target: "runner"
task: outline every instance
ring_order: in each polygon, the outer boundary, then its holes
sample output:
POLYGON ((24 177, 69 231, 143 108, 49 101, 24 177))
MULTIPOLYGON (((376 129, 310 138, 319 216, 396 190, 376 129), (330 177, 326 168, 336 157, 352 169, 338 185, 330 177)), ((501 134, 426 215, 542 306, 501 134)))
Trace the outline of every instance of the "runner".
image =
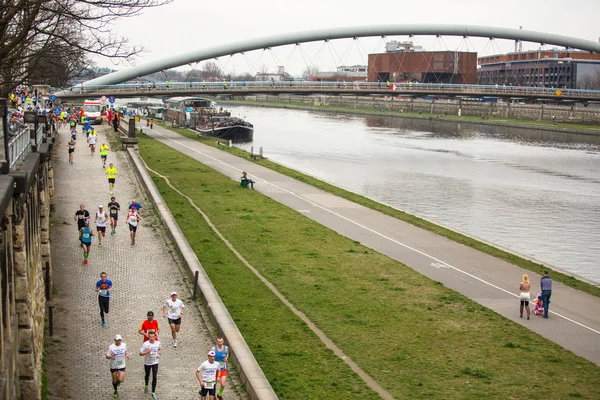
POLYGON ((177 298, 177 292, 171 292, 171 298, 166 300, 163 306, 163 318, 167 318, 171 328, 173 343, 173 347, 176 348, 178 344, 177 339, 177 333, 179 332, 181 324, 181 319, 183 315, 184 309, 185 306, 181 300, 177 298))
POLYGON ((117 234, 116 233, 116 228, 118 220, 118 213, 120 210, 120 205, 119 203, 115 201, 115 197, 111 197, 111 202, 108 203, 109 212, 111 221, 111 235, 117 234))
POLYGON ((148 334, 149 340, 144 342, 141 347, 139 355, 141 356, 145 356, 144 362, 145 372, 145 381, 144 394, 148 393, 149 372, 152 371, 152 390, 151 394, 153 399, 158 399, 156 392, 157 376, 159 360, 162 352, 162 347, 160 342, 156 340, 156 333, 153 331, 149 331, 148 334))
POLYGON ((112 281, 108 279, 106 272, 101 272, 101 279, 96 282, 96 292, 98 292, 98 300, 100 309, 101 323, 102 327, 106 326, 105 318, 105 314, 109 314, 109 306, 110 296, 113 286, 112 281))
POLYGON ((67 144, 69 156, 69 163, 72 164, 74 163, 74 158, 75 142, 71 139, 67 144))
POLYGON ((96 223, 96 227, 98 232, 99 246, 100 247, 102 247, 102 240, 105 236, 106 226, 108 219, 108 214, 103 210, 103 206, 99 204, 98 209, 96 213, 94 222, 96 223))
POLYGON ((71 139, 75 144, 77 139, 76 132, 76 128, 72 128, 74 129, 71 129, 71 139))
POLYGON ((93 132, 90 132, 87 138, 87 139, 90 149, 92 156, 95 152, 96 142, 97 136, 95 130, 91 131, 93 132))
POLYGON ((81 239, 81 230, 85 225, 85 221, 90 219, 90 215, 88 211, 85 208, 84 204, 80 204, 80 209, 76 212, 74 216, 74 220, 77 221, 78 239, 81 239))
POLYGON ((113 193, 114 186, 115 182, 115 179, 117 172, 116 168, 114 168, 113 163, 110 163, 108 169, 106 169, 106 173, 108 177, 108 181, 109 189, 111 196, 113 193))
POLYGON ((105 168, 106 158, 107 160, 107 155, 109 148, 105 143, 102 143, 99 148, 100 155, 101 157, 102 167, 105 168))
POLYGON ((211 400, 215 400, 216 379, 216 375, 219 368, 219 363, 215 362, 215 352, 211 350, 208 353, 208 359, 201 364, 196 371, 196 376, 200 384, 201 388, 199 393, 202 400, 206 399, 207 393, 211 400))
POLYGON ((128 212, 127 220, 129 227, 131 241, 131 245, 135 245, 135 241, 138 224, 141 219, 141 217, 137 211, 136 212, 134 208, 130 208, 128 212))
POLYGON ((89 220, 85 220, 84 226, 80 231, 80 239, 83 250, 83 258, 84 256, 83 264, 86 265, 88 264, 88 259, 89 253, 91 249, 92 237, 95 235, 93 230, 89 226, 89 220))
POLYGON ((148 332, 151 331, 155 332, 155 339, 158 340, 159 338, 158 336, 160 331, 158 321, 154 319, 154 315, 153 311, 148 311, 146 320, 144 320, 140 326, 139 332, 144 338, 144 342, 149 340, 148 332))
POLYGON ((125 378, 126 360, 131 359, 127 349, 126 343, 123 343, 121 335, 116 334, 114 338, 114 344, 110 345, 106 354, 106 358, 110 360, 110 370, 112 377, 112 383, 114 390, 113 397, 118 398, 118 387, 123 383, 125 378))
POLYGON ((133 207, 135 208, 135 212, 136 210, 141 216, 141 211, 142 205, 139 203, 138 203, 136 199, 132 199, 131 203, 129 204, 128 209, 130 209, 133 207))
POLYGON ((219 363, 219 368, 216 375, 217 382, 221 385, 216 395, 219 400, 223 400, 222 395, 225 387, 227 371, 227 367, 226 363, 229 358, 229 351, 228 346, 224 346, 224 340, 222 337, 218 337, 216 341, 216 345, 211 348, 215 355, 215 361, 219 363))

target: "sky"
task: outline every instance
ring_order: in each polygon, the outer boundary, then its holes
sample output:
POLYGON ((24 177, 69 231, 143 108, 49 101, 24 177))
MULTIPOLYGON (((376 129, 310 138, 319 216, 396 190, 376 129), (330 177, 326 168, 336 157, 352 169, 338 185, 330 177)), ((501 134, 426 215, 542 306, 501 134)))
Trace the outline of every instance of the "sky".
MULTIPOLYGON (((127 37, 132 44, 145 46, 147 52, 133 60, 131 64, 104 59, 94 59, 98 66, 119 69, 165 58, 198 49, 254 38, 308 30, 347 26, 371 26, 381 24, 401 24, 406 23, 479 25, 531 30, 552 33, 598 41, 600 36, 598 17, 600 13, 600 0, 505 0, 501 1, 481 0, 431 0, 415 2, 392 0, 380 0, 373 3, 348 0, 309 0, 295 1, 255 0, 251 1, 229 0, 219 1, 175 0, 170 4, 145 11, 142 15, 121 20, 113 26, 113 34, 127 37)), ((306 44, 302 44, 300 49, 290 46, 275 48, 270 51, 259 50, 232 57, 221 57, 217 62, 220 67, 231 73, 277 72, 277 65, 283 65, 290 74, 298 76, 310 65, 316 65, 320 71, 334 70, 338 65, 367 64, 367 53, 384 52, 385 42, 378 38, 362 38, 357 41, 349 39, 306 44)), ((486 55, 512 51, 515 42, 472 38, 465 42, 462 38, 418 36, 414 42, 428 50, 470 50, 486 55)), ((539 44, 524 43, 524 49, 539 49, 539 44)), ((200 63, 177 68, 183 70, 202 67, 200 63)), ((388 37, 385 41, 394 40, 404 41, 408 37, 388 37)))

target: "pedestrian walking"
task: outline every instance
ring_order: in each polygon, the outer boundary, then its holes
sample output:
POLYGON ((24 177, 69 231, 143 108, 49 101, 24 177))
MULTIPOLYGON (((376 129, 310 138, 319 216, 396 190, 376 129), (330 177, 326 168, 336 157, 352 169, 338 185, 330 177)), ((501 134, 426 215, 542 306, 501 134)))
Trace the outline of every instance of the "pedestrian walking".
POLYGON ((149 340, 148 332, 152 331, 155 332, 155 340, 159 340, 159 333, 160 331, 158 321, 154 319, 154 311, 148 311, 147 315, 147 319, 143 321, 138 332, 144 337, 144 342, 149 340))
POLYGON ((106 272, 101 272, 100 276, 100 280, 96 281, 96 289, 95 289, 98 294, 98 301, 100 309, 101 322, 101 326, 106 326, 105 318, 105 314, 109 314, 109 305, 111 292, 113 288, 113 284, 111 280, 107 279, 107 275, 106 272))
POLYGON ((114 389, 113 398, 118 398, 118 387, 124 382, 126 366, 126 361, 130 359, 130 356, 128 352, 126 343, 122 342, 122 336, 118 334, 114 338, 114 344, 110 345, 106 354, 106 359, 110 359, 110 370, 112 378, 112 384, 114 389))
POLYGON ((99 150, 102 166, 104 168, 107 166, 105 165, 109 148, 104 142, 100 145, 99 150))
POLYGON ((81 238, 81 230, 85 225, 85 221, 90 219, 90 215, 88 211, 85 208, 84 204, 80 204, 80 208, 76 212, 74 216, 74 220, 77 222, 78 238, 81 238))
POLYGON ((215 400, 216 380, 216 374, 219 368, 219 364, 215 360, 215 352, 211 350, 207 354, 208 359, 199 366, 195 372, 197 378, 200 384, 201 388, 199 392, 202 400, 206 399, 207 395, 210 397, 210 400, 215 400))
POLYGON ((150 119, 150 128, 153 129, 153 123, 154 125, 153 120, 153 119, 150 119))
POLYGON ((114 132, 117 132, 118 130, 119 123, 120 119, 118 111, 117 113, 116 111, 112 119, 112 123, 114 130, 114 132))
POLYGON ((147 126, 146 124, 147 127, 150 126, 150 119, 148 116, 146 119, 147 126))
POLYGON ((217 382, 220 386, 216 396, 219 400, 223 400, 222 396, 225 386, 226 382, 227 370, 227 362, 229 358, 229 351, 228 346, 224 345, 224 341, 223 337, 218 337, 216 340, 216 345, 211 348, 211 350, 215 355, 215 360, 219 365, 216 375, 217 382))
POLYGON ((114 168, 113 163, 109 163, 109 168, 107 168, 105 173, 107 174, 110 194, 111 195, 113 194, 113 190, 114 188, 117 171, 117 170, 118 169, 114 168))
POLYGON ((178 296, 176 292, 172 292, 171 297, 166 300, 163 306, 163 319, 168 317, 168 321, 171 328, 173 343, 173 347, 176 348, 178 344, 177 339, 177 334, 179 333, 181 325, 181 319, 183 315, 185 306, 178 296))
POLYGON ((96 229, 98 233, 99 246, 97 247, 102 247, 102 241, 105 236, 106 229, 106 225, 108 221, 108 214, 104 211, 103 207, 104 206, 100 204, 96 213, 94 222, 96 223, 96 229))
POLYGON ((89 220, 85 220, 83 228, 81 228, 80 233, 80 240, 83 251, 83 264, 86 265, 88 264, 89 253, 91 250, 92 239, 94 235, 94 231, 90 228, 89 220))
POLYGON ((151 394, 153 399, 157 399, 158 397, 156 393, 157 377, 159 361, 162 351, 162 347, 160 342, 156 340, 154 331, 148 331, 149 340, 144 342, 140 350, 139 355, 144 356, 145 382, 144 392, 146 395, 149 391, 148 390, 149 376, 152 371, 152 379, 151 394))
POLYGON ((136 237, 137 229, 139 222, 141 219, 141 217, 137 211, 136 212, 134 207, 130 208, 128 212, 127 221, 129 228, 130 233, 131 245, 134 245, 136 237))
POLYGON ((541 279, 541 286, 542 300, 544 311, 544 318, 548 318, 549 307, 552 290, 552 279, 549 275, 548 270, 545 270, 543 275, 541 279))
POLYGON ((530 298, 530 287, 531 285, 527 274, 523 274, 522 281, 519 288, 520 292, 520 318, 524 317, 523 316, 523 312, 524 308, 526 309, 527 319, 528 321, 530 318, 530 310, 529 306, 530 298))
POLYGON ((114 196, 113 196, 107 206, 109 210, 110 219, 111 231, 111 235, 117 234, 116 233, 116 228, 118 221, 118 214, 120 210, 120 205, 116 200, 114 196))

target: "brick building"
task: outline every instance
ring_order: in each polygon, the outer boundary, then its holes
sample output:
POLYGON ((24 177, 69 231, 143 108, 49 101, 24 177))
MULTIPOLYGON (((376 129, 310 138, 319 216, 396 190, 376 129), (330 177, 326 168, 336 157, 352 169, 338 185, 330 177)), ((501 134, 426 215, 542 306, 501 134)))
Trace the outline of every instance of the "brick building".
POLYGON ((596 80, 600 80, 600 54, 594 54, 571 50, 554 50, 550 51, 530 51, 480 57, 478 63, 480 67, 477 74, 478 84, 490 84, 545 87, 587 88, 596 80))

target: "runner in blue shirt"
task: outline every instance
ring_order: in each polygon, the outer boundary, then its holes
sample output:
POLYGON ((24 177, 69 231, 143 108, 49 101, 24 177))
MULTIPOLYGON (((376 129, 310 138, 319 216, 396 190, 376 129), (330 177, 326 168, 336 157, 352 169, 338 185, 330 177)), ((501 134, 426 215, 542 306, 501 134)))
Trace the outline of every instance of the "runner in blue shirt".
POLYGON ((105 318, 105 314, 109 314, 109 308, 110 292, 112 291, 113 285, 112 281, 108 279, 106 272, 102 272, 100 276, 101 279, 96 282, 96 291, 99 294, 98 299, 100 310, 100 314, 102 322, 101 325, 106 327, 105 318))

